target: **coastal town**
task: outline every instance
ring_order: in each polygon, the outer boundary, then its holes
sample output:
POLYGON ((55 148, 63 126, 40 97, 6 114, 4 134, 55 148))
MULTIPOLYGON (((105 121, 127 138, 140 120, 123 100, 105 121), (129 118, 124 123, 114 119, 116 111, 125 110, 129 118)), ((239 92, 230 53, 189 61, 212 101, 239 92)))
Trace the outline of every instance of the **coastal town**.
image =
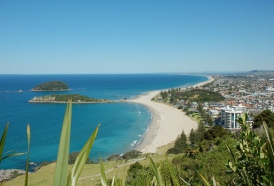
POLYGON ((274 72, 268 71, 264 73, 260 72, 253 72, 242 74, 214 75, 210 75, 214 80, 202 86, 186 87, 186 90, 181 91, 188 91, 192 90, 199 89, 220 93, 224 97, 224 101, 214 102, 204 102, 200 103, 194 102, 189 102, 189 100, 177 100, 176 104, 174 104, 174 107, 181 108, 187 107, 189 112, 198 112, 197 110, 198 104, 201 104, 203 108, 212 118, 215 124, 221 125, 225 128, 232 130, 236 129, 240 129, 237 119, 242 116, 243 113, 247 113, 249 118, 248 122, 252 125, 253 121, 253 117, 265 110, 269 110, 274 112, 274 72))

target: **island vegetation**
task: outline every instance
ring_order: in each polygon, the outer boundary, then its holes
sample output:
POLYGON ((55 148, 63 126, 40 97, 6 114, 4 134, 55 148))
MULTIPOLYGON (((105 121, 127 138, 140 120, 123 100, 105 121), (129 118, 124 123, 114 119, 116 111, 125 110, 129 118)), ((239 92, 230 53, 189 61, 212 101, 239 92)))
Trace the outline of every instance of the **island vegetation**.
POLYGON ((47 82, 36 86, 31 90, 34 91, 62 91, 69 90, 69 89, 68 85, 63 82, 59 81, 50 81, 52 82, 47 82))
POLYGON ((35 103, 67 103, 68 100, 71 99, 73 103, 101 103, 112 102, 112 101, 105 99, 90 98, 86 96, 78 94, 54 94, 50 95, 43 96, 37 97, 35 97, 28 102, 35 103))

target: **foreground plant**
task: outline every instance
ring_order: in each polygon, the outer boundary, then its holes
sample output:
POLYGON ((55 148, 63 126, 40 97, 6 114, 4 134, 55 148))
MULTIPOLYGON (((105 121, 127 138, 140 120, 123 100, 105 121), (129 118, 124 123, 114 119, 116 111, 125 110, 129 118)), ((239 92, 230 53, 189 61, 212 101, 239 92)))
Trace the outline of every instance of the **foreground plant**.
POLYGON ((23 155, 26 153, 15 153, 9 154, 3 157, 2 157, 3 155, 4 147, 7 134, 9 125, 9 123, 7 123, 3 132, 0 143, 0 164, 1 162, 1 161, 7 158, 13 157, 16 156, 23 155))
POLYGON ((237 151, 235 155, 228 146, 229 153, 230 152, 234 162, 228 161, 227 167, 229 168, 231 173, 236 173, 240 179, 233 180, 238 184, 247 185, 273 185, 274 181, 274 162, 273 139, 265 122, 263 124, 264 130, 265 128, 266 140, 253 132, 250 127, 245 121, 245 116, 240 121, 241 127, 240 134, 238 140, 237 151))
POLYGON ((69 156, 70 138, 71 125, 72 109, 72 100, 70 99, 67 104, 61 133, 59 147, 55 173, 54 182, 54 186, 72 186, 76 185, 78 179, 82 171, 89 154, 98 132, 99 128, 100 125, 98 125, 83 147, 78 155, 72 168, 68 174, 68 160, 69 156))

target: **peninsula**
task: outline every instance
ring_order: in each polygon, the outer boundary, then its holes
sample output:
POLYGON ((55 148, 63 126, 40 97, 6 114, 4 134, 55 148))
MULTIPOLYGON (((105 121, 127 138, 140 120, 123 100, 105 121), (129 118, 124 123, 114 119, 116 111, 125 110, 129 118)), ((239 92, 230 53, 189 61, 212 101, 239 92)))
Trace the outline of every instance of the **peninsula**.
POLYGON ((42 96, 38 97, 35 97, 28 102, 33 103, 67 103, 68 99, 72 99, 72 102, 75 103, 107 103, 114 102, 109 100, 103 99, 89 98, 89 97, 78 94, 53 94, 51 95, 42 96))
POLYGON ((50 81, 52 82, 47 82, 36 86, 30 91, 64 91, 69 90, 69 89, 68 85, 63 82, 59 81, 50 81))

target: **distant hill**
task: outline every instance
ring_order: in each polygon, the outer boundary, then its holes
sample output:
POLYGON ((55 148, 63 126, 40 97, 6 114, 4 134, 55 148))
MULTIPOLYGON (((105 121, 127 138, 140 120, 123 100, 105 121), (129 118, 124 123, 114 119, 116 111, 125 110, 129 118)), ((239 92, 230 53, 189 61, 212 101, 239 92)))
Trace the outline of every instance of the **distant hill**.
POLYGON ((241 75, 274 75, 274 70, 253 70, 251 71, 241 72, 237 74, 241 75))
POLYGON ((59 81, 50 81, 52 82, 47 82, 36 86, 31 90, 34 91, 62 91, 69 90, 69 89, 68 85, 63 82, 59 81))

